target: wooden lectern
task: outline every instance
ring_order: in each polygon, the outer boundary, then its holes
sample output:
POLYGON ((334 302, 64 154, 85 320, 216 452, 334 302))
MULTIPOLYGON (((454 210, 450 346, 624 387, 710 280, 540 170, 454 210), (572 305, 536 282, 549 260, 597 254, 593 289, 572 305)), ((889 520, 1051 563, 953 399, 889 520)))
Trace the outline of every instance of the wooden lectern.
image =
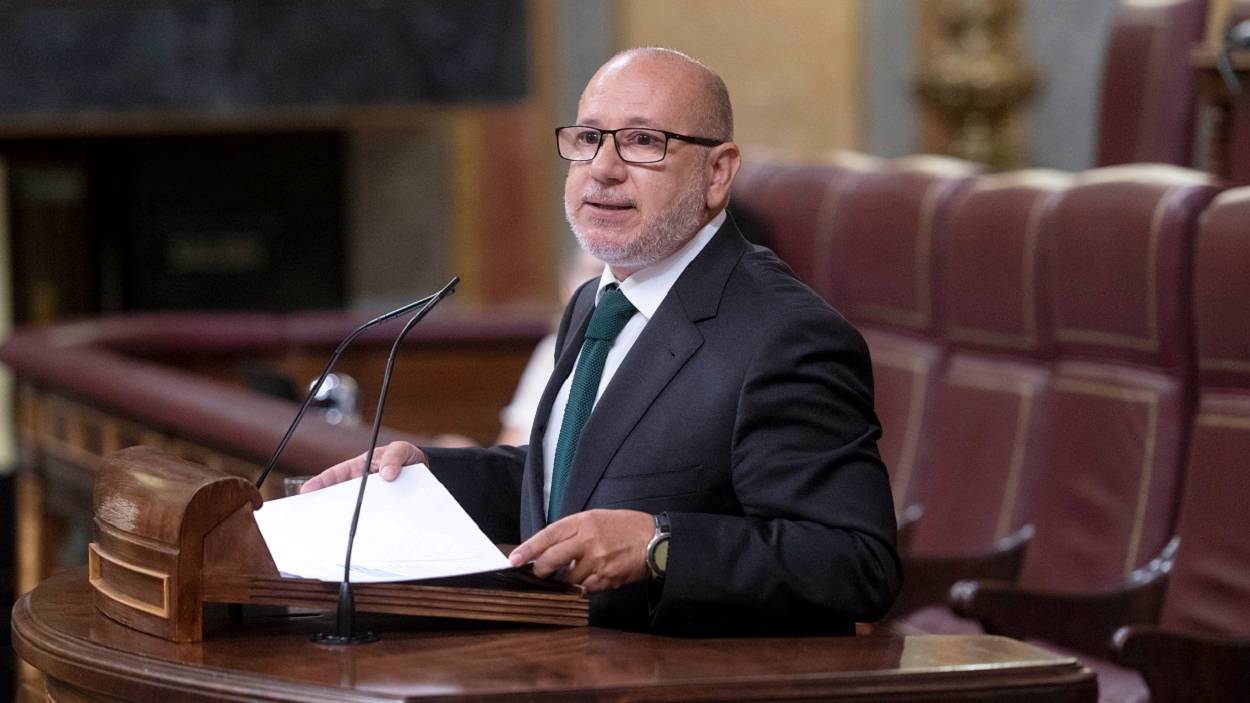
MULTIPOLYGON (((94 486, 94 541, 90 544, 88 573, 95 606, 102 613, 127 626, 177 643, 202 640, 204 603, 279 605, 331 610, 337 605, 338 584, 280 576, 252 515, 264 503, 257 488, 249 481, 141 445, 116 452, 103 463, 94 486)), ((522 571, 508 571, 428 581, 353 585, 358 610, 367 612, 580 626, 588 623, 588 602, 580 589, 536 578, 522 571)))
MULTIPOLYGON (((91 701, 156 700, 382 701, 449 700, 678 700, 1013 701, 1017 703, 1091 703, 1098 697, 1094 674, 1075 660, 996 636, 832 637, 688 639, 590 627, 438 626, 419 629, 367 615, 360 619, 387 636, 365 648, 326 647, 310 640, 324 618, 276 617, 258 611, 236 619, 222 608, 203 609, 203 603, 260 603, 334 609, 338 584, 280 577, 251 515, 262 499, 250 482, 142 447, 133 447, 106 459, 95 486, 95 531, 89 567, 57 573, 20 598, 12 610, 14 650, 41 674, 23 687, 24 700, 91 701)), ((360 585, 355 589, 360 610, 533 623, 586 624, 586 598, 562 584, 507 584, 518 573, 507 572, 434 582, 360 585)))

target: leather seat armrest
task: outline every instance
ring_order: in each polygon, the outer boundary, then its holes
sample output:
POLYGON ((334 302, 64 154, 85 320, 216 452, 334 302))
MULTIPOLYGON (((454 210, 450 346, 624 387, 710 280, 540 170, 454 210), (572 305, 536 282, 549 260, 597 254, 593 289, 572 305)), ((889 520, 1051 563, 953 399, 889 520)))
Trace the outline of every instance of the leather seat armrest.
POLYGON ((1010 582, 991 580, 978 581, 970 580, 960 581, 951 587, 948 602, 955 614, 978 620, 987 632, 1025 639, 1041 639, 1101 657, 1110 656, 1111 637, 1119 627, 1129 624, 1152 624, 1158 622, 1171 556, 1154 560, 1150 566, 1137 570, 1121 585, 1095 593, 1075 593, 1027 590, 1010 582))
POLYGON ((1018 575, 1026 547, 1033 533, 1031 525, 998 541, 991 550, 977 554, 942 556, 925 556, 905 555, 903 559, 905 579, 902 589, 889 617, 901 616, 923 606, 944 602, 952 585, 961 580, 988 579, 1014 582, 1018 575))
POLYGON ((1151 691, 1152 700, 1156 703, 1198 700, 1234 700, 1245 694, 1247 678, 1250 674, 1250 636, 1201 635, 1165 630, 1150 626, 1134 625, 1120 628, 1114 635, 1113 648, 1117 659, 1121 664, 1140 670, 1151 691))

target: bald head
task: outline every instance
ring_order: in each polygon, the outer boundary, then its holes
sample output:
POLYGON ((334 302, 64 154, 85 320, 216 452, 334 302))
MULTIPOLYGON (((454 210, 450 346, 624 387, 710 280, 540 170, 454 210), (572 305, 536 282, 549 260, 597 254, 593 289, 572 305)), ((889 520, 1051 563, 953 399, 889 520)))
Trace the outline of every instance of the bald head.
POLYGON ((636 68, 645 65, 651 65, 671 74, 681 84, 684 98, 694 116, 692 127, 701 136, 727 141, 733 140, 733 111, 727 87, 720 76, 696 59, 678 50, 660 47, 638 47, 619 52, 603 65, 591 80, 592 84, 603 75, 636 68))
POLYGON ((560 131, 577 139, 588 136, 594 154, 582 150, 583 159, 571 159, 565 185, 565 215, 586 252, 608 265, 618 280, 672 255, 723 209, 740 162, 738 147, 732 141, 732 113, 725 84, 717 75, 687 55, 668 49, 644 48, 628 50, 615 56, 595 73, 580 96, 576 125, 560 131), (657 160, 626 160, 619 150, 660 144, 665 148, 657 160), (666 140, 656 136, 657 131, 670 135, 666 140))

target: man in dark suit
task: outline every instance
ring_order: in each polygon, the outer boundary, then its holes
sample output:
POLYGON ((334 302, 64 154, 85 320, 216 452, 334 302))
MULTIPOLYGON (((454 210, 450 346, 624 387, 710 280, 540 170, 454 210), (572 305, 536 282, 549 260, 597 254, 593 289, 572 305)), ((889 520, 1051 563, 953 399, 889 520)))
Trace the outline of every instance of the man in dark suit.
MULTIPOLYGON (((666 49, 636 49, 615 56, 594 75, 581 97, 576 125, 557 129, 558 152, 570 162, 565 191, 566 215, 582 247, 605 264, 604 275, 583 285, 568 304, 559 328, 556 367, 545 391, 527 447, 422 450, 402 442, 389 445, 375 457, 374 469, 390 480, 408 463, 425 462, 494 540, 523 542, 510 554, 513 564, 531 562, 538 576, 555 574, 590 590, 592 624, 686 633, 849 633, 855 621, 874 620, 889 609, 901 580, 888 478, 877 452, 869 357, 861 336, 768 250, 748 244, 724 209, 740 160, 727 91, 719 77, 686 55, 666 49)), ((364 461, 359 457, 330 468, 306 486, 306 491, 360 474, 364 461)))

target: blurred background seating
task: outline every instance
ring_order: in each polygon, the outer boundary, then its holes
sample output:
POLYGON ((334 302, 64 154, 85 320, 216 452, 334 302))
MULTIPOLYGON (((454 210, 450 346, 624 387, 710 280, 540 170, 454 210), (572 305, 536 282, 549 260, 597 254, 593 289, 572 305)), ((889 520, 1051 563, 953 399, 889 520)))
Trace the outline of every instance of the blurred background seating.
POLYGON ((1120 700, 1143 700, 1146 689, 1157 703, 1193 700, 1232 700, 1245 694, 1246 671, 1250 670, 1250 537, 1246 531, 1230 527, 1241 522, 1250 487, 1246 479, 1246 456, 1250 454, 1250 342, 1240 302, 1250 298, 1250 244, 1245 227, 1250 218, 1250 189, 1242 188, 1223 192, 1205 214, 1198 238, 1195 271, 1194 317, 1196 322, 1199 384, 1198 406, 1192 423, 1187 472, 1176 533, 1180 545, 1169 577, 1158 625, 1130 624, 1116 633, 1114 642, 1119 664, 1138 670, 1130 674, 1102 661, 1097 662, 1102 679, 1120 682, 1120 700))
POLYGON ((1107 41, 1100 92, 1097 165, 1104 166, 1131 163, 1165 163, 1184 166, 1192 163, 1192 150, 1195 140, 1195 112, 1199 75, 1191 68, 1188 59, 1193 48, 1205 35, 1208 12, 1208 0, 1183 0, 1172 2, 1124 2, 1117 7, 1107 41))
POLYGON ((1049 302, 1044 284, 1046 243, 1042 238, 1057 194, 1069 185, 1070 177, 1057 172, 1027 171, 981 177, 953 204, 941 279, 945 281, 943 337, 949 357, 936 383, 929 430, 924 437, 926 462, 918 491, 916 520, 906 556, 907 580, 894 612, 904 617, 923 606, 944 603, 949 587, 962 578, 987 577, 1015 580, 1026 541, 1031 534, 1032 509, 1047 437, 1042 428, 1049 402, 1053 353, 1049 324, 1049 302))

